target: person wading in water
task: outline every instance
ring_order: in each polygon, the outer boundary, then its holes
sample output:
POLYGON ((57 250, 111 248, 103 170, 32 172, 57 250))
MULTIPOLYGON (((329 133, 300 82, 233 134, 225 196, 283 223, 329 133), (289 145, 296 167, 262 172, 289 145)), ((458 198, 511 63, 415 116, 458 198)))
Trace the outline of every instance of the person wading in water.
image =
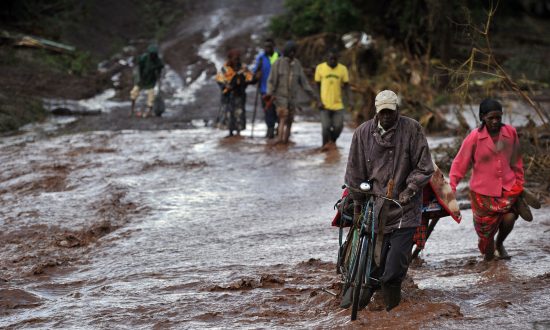
POLYGON ((223 124, 225 121, 229 130, 229 137, 234 135, 235 130, 237 135, 240 135, 240 131, 244 130, 246 126, 246 116, 245 112, 246 96, 245 89, 253 80, 252 74, 245 65, 241 63, 240 54, 239 50, 233 49, 228 52, 227 60, 221 70, 216 76, 216 80, 222 92, 221 100, 224 111, 225 120, 221 120, 223 124))
MULTIPOLYGON (((361 183, 367 181, 373 182, 372 193, 399 200, 402 206, 402 210, 397 205, 379 198, 374 205, 375 218, 379 220, 375 225, 375 242, 374 259, 376 265, 370 275, 379 283, 365 289, 359 303, 361 308, 367 305, 375 291, 381 287, 385 305, 388 311, 397 306, 401 299, 401 284, 405 277, 408 269, 414 234, 421 221, 422 189, 429 181, 434 171, 433 165, 426 138, 420 124, 413 119, 400 115, 397 96, 393 91, 384 90, 375 97, 376 114, 374 118, 364 123, 355 130, 351 144, 345 177, 345 181, 348 186, 358 190, 361 183)), ((358 221, 364 204, 365 194, 350 192, 354 202, 354 221, 358 221)), ((351 294, 345 294, 340 306, 347 309, 351 304, 351 294)))
MULTIPOLYGON (((130 93, 131 102, 131 110, 129 116, 133 115, 135 108, 135 104, 141 90, 145 90, 147 94, 147 110, 143 113, 143 117, 147 117, 151 114, 155 97, 154 87, 160 79, 162 68, 163 70, 164 65, 158 54, 158 48, 154 45, 150 45, 145 53, 140 56, 138 61, 138 65, 136 69, 134 80, 135 80, 133 88, 130 93)), ((140 111, 135 114, 139 117, 142 115, 140 111)))
POLYGON ((266 98, 266 102, 274 102, 279 120, 277 142, 287 144, 291 134, 291 128, 297 106, 297 99, 299 87, 301 87, 311 98, 319 103, 319 98, 310 86, 305 75, 301 64, 299 60, 295 58, 297 48, 293 41, 286 42, 283 52, 283 57, 278 59, 273 65, 269 74, 266 98))
POLYGON ((470 180, 470 196, 475 230, 479 238, 478 247, 485 260, 492 260, 496 254, 502 259, 509 259, 510 257, 504 246, 505 239, 510 234, 519 215, 527 221, 532 221, 532 216, 527 203, 537 208, 541 205, 531 194, 524 190, 524 174, 522 158, 520 153, 518 136, 515 128, 502 122, 503 113, 501 104, 493 99, 486 99, 481 102, 479 109, 480 127, 473 130, 464 140, 458 153, 452 163, 450 171, 450 185, 455 193, 458 184, 472 166, 472 174, 470 180), (496 242, 494 238, 497 233, 496 242))
POLYGON ((344 119, 344 104, 342 96, 342 91, 346 92, 348 108, 352 107, 352 99, 349 87, 349 76, 347 67, 338 62, 337 50, 331 49, 328 54, 326 62, 317 65, 315 73, 315 80, 318 84, 322 103, 320 113, 322 128, 322 147, 324 151, 333 148, 343 129, 344 119))
POLYGON ((259 86, 259 91, 262 97, 261 100, 264 111, 267 128, 266 137, 273 140, 276 131, 275 126, 278 121, 276 110, 273 102, 267 103, 265 96, 267 92, 267 83, 271 68, 271 67, 279 58, 281 56, 279 52, 275 50, 275 45, 273 39, 269 38, 265 40, 264 47, 264 52, 262 53, 256 58, 255 65, 252 71, 254 75, 254 79, 258 81, 259 86))

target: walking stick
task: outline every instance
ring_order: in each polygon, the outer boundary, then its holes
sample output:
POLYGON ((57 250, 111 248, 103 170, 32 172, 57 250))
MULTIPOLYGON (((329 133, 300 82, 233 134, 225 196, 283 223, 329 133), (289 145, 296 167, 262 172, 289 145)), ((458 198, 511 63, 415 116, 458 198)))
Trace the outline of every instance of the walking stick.
POLYGON ((260 83, 258 82, 256 91, 254 107, 252 119, 251 128, 251 138, 253 138, 254 126, 255 119, 257 110, 258 100, 260 85, 260 83))

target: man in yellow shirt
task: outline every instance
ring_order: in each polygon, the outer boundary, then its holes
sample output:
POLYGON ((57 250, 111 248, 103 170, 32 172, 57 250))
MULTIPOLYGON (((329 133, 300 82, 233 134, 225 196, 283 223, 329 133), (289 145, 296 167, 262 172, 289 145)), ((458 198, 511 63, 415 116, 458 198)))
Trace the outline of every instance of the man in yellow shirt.
POLYGON ((331 143, 333 145, 342 132, 344 119, 344 105, 342 95, 342 89, 347 93, 348 106, 352 103, 351 96, 349 89, 349 76, 347 68, 342 64, 338 63, 338 57, 335 50, 329 51, 327 61, 316 66, 315 79, 319 86, 322 104, 320 112, 322 127, 322 141, 324 149, 330 148, 331 143))

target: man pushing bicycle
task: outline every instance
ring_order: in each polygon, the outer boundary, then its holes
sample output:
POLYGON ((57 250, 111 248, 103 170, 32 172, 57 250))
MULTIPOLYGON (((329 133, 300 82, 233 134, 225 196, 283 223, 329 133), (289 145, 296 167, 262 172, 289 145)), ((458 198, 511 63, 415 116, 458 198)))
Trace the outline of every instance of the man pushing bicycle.
MULTIPOLYGON (((367 305, 375 291, 381 288, 387 312, 399 304, 401 299, 401 285, 408 269, 414 233, 421 220, 422 189, 429 181, 434 171, 427 141, 421 126, 417 121, 399 114, 398 99, 394 91, 384 90, 375 97, 376 114, 374 118, 364 123, 355 130, 350 149, 345 178, 346 185, 350 187, 350 192, 354 202, 354 223, 360 219, 366 195, 359 192, 360 184, 367 181, 372 182, 372 193, 398 200, 402 207, 382 198, 377 198, 374 203, 374 265, 369 277, 374 279, 365 290, 361 291, 359 305, 361 309, 367 305)), ((345 292, 340 306, 347 309, 351 304, 351 292, 345 292)))

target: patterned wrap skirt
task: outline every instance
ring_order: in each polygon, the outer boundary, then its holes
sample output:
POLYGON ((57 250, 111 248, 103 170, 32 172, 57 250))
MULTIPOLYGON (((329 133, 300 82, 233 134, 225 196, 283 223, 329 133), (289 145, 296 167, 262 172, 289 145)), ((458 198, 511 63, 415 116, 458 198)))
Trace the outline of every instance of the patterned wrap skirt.
POLYGON ((488 244, 493 241, 494 237, 505 214, 512 212, 517 199, 523 190, 523 186, 521 185, 515 184, 510 191, 503 190, 501 197, 486 196, 470 190, 471 207, 473 214, 474 227, 479 238, 478 246, 481 253, 485 254, 488 244))

